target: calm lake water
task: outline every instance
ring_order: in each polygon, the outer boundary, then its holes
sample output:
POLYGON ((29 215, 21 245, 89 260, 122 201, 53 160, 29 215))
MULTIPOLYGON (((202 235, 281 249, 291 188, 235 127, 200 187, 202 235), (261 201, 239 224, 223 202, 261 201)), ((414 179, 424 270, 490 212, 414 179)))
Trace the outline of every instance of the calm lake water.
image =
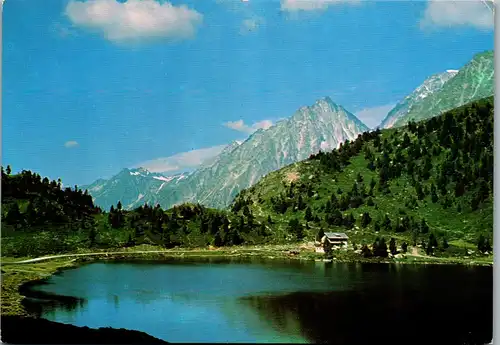
POLYGON ((317 262, 224 260, 184 261, 172 260, 160 262, 132 262, 94 263, 63 272, 50 278, 46 284, 33 286, 32 290, 37 299, 28 300, 26 305, 46 319, 80 326, 125 328, 139 330, 170 342, 329 342, 337 344, 368 344, 382 341, 386 344, 486 344, 492 339, 492 313, 493 271, 490 267, 434 266, 367 264, 341 264, 317 262), (56 303, 48 294, 70 297, 56 303))

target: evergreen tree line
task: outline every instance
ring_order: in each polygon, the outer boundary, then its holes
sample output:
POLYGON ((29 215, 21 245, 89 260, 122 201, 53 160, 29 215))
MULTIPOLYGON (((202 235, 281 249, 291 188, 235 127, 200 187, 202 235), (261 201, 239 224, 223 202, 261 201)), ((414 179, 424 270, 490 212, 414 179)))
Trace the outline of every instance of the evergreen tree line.
POLYGON ((407 128, 393 132, 390 139, 386 138, 381 142, 374 141, 374 149, 381 153, 378 157, 367 147, 365 157, 369 160, 368 167, 379 172, 378 190, 390 193, 387 182, 404 174, 408 176, 415 190, 413 203, 423 200, 426 196, 430 196, 433 203, 440 202, 443 208, 450 208, 454 203, 461 212, 464 205, 457 199, 469 193, 468 204, 473 211, 479 208, 483 202, 490 200, 492 193, 493 171, 493 98, 488 98, 448 112, 443 115, 418 123, 410 122, 407 128))
POLYGON ((44 226, 49 229, 74 228, 90 228, 93 222, 92 216, 101 212, 100 208, 95 206, 92 199, 87 190, 83 191, 76 186, 73 189, 69 187, 63 188, 60 179, 50 181, 47 177, 43 178, 38 174, 25 169, 18 174, 13 175, 10 166, 5 169, 1 166, 2 200, 3 207, 2 216, 4 221, 15 229, 35 228, 39 226, 44 226))
MULTIPOLYGON (((349 159, 362 151, 368 163, 366 168, 377 173, 378 178, 373 178, 367 183, 359 172, 350 190, 333 192, 319 208, 311 208, 311 198, 324 199, 324 195, 319 196, 314 190, 314 183, 302 181, 285 186, 285 191, 270 198, 271 209, 278 214, 284 214, 291 208, 293 212, 304 210, 304 221, 332 226, 343 226, 347 229, 352 229, 357 221, 351 213, 343 215, 346 211, 365 205, 378 209, 375 199, 375 191, 384 194, 391 194, 389 182, 404 175, 408 177, 413 190, 407 190, 405 207, 414 211, 427 196, 432 203, 438 203, 445 209, 455 206, 458 212, 466 211, 467 206, 471 212, 477 210, 483 203, 491 201, 493 174, 493 98, 488 98, 448 112, 443 115, 417 123, 410 121, 407 127, 391 131, 391 135, 382 138, 379 130, 361 135, 353 142, 347 141, 337 149, 327 153, 323 152, 311 156, 310 160, 319 160, 324 172, 336 174, 350 165, 349 159)), ((419 235, 426 235, 430 230, 424 217, 418 220, 402 211, 402 217, 386 215, 382 218, 373 219, 369 212, 363 212, 358 224, 364 228, 371 224, 376 233, 381 229, 397 232, 411 231, 415 245, 419 235)), ((252 198, 248 195, 240 200, 248 205, 252 203, 252 198)), ((295 222, 288 227, 296 232, 297 227, 295 222)), ((318 179, 320 172, 313 177, 318 179)))
POLYGON ((174 207, 166 212, 159 205, 153 206, 146 204, 131 211, 124 211, 119 201, 116 207, 112 206, 108 215, 108 222, 114 229, 129 229, 129 236, 127 245, 134 245, 142 243, 150 243, 162 245, 168 248, 192 243, 204 246, 210 244, 218 247, 222 246, 239 245, 247 241, 263 241, 269 234, 265 224, 256 222, 248 207, 244 207, 243 215, 230 217, 226 212, 210 209, 200 205, 184 204, 174 207))

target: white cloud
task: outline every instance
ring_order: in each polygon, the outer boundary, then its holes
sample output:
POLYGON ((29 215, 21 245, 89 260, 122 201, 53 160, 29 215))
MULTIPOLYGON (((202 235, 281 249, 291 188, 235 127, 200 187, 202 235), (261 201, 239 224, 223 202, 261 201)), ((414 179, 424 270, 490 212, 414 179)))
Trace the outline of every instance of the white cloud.
POLYGON ((72 141, 69 141, 65 142, 64 146, 67 148, 71 148, 79 146, 79 143, 76 141, 70 140, 72 141))
POLYGON ((217 146, 204 148, 176 154, 172 156, 168 157, 159 158, 141 163, 134 167, 142 167, 147 169, 152 172, 169 172, 171 173, 184 171, 193 169, 198 167, 217 156, 228 145, 221 145, 217 146))
POLYGON ((249 126, 245 124, 243 120, 239 120, 237 121, 231 121, 224 123, 224 127, 225 126, 232 129, 249 134, 253 133, 254 132, 259 129, 267 129, 273 125, 273 122, 270 120, 265 120, 258 122, 254 123, 253 125, 249 126))
POLYGON ((382 120, 383 120, 390 110, 394 108, 395 104, 390 104, 386 105, 366 108, 356 112, 356 117, 358 117, 364 124, 370 128, 374 128, 380 124, 382 120))
POLYGON ((357 4, 361 2, 361 0, 281 0, 281 10, 290 12, 305 11, 313 11, 324 10, 328 8, 329 6, 339 4, 357 4))
POLYGON ((252 18, 248 18, 243 20, 241 25, 240 32, 240 33, 244 34, 250 32, 258 30, 264 23, 265 22, 263 18, 259 17, 254 17, 252 18))
POLYGON ((470 26, 485 30, 491 30, 494 26, 493 1, 471 0, 456 0, 452 1, 446 0, 429 0, 422 19, 420 23, 422 29, 439 27, 470 26))
POLYGON ((71 0, 66 7, 66 14, 75 25, 97 30, 103 33, 106 39, 117 42, 149 38, 161 38, 180 39, 192 37, 195 33, 198 25, 202 23, 202 14, 183 5, 175 6, 167 2, 160 3, 154 0, 129 0, 125 2, 119 2, 115 0, 89 0, 85 2, 71 0))

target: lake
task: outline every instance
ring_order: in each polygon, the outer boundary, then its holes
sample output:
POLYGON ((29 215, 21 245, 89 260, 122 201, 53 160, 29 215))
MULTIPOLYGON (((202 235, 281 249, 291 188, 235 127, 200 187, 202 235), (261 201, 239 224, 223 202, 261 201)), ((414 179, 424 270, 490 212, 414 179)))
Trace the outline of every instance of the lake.
POLYGON ((159 262, 95 262, 54 275, 43 284, 33 286, 26 302, 27 308, 50 320, 79 326, 124 328, 139 330, 169 342, 291 342, 300 343, 329 342, 337 344, 366 344, 382 341, 386 344, 438 343, 455 344, 484 344, 490 342, 492 335, 493 271, 491 267, 472 267, 445 265, 357 264, 269 260, 218 259, 202 260, 171 259, 159 262))

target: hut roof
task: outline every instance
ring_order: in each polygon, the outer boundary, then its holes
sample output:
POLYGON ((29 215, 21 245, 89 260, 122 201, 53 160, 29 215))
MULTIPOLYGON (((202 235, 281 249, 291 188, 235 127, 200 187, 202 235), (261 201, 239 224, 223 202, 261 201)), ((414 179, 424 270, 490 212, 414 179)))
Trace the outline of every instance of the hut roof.
POLYGON ((332 239, 343 240, 347 240, 348 238, 348 236, 344 233, 329 232, 325 232, 325 236, 329 239, 334 240, 332 239))

